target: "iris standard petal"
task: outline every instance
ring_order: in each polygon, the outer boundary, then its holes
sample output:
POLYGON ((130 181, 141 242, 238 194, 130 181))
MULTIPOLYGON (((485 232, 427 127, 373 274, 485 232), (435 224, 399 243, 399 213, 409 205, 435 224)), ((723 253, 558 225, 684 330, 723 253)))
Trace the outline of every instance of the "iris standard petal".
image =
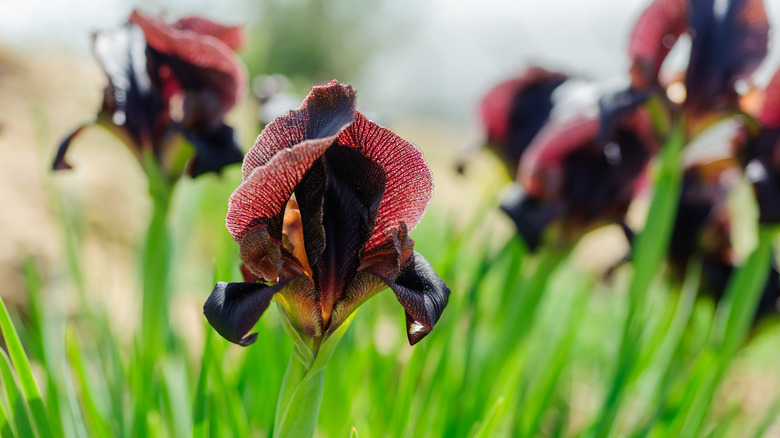
POLYGON ((241 50, 246 44, 246 35, 242 26, 226 26, 198 16, 188 16, 180 19, 173 24, 173 28, 193 31, 202 35, 209 35, 218 39, 228 46, 231 50, 236 51, 241 50))
POLYGON ((628 54, 632 62, 631 70, 632 86, 640 88, 645 88, 657 82, 658 74, 665 59, 679 37, 687 29, 687 0, 654 0, 639 17, 632 31, 629 42, 628 54))
POLYGON ((215 91, 222 102, 223 114, 245 96, 248 81, 246 69, 229 47, 217 38, 185 29, 178 29, 154 17, 147 16, 134 10, 129 20, 142 28, 148 45, 157 52, 181 61, 170 66, 175 70, 181 68, 187 71, 176 72, 176 76, 193 81, 186 87, 192 89, 207 88, 215 91))
POLYGON ((763 0, 731 0, 723 11, 714 0, 690 0, 690 31, 692 38, 691 54, 685 80, 687 95, 686 106, 694 110, 706 110, 716 106, 723 106, 735 104, 736 96, 735 85, 737 81, 749 77, 765 58, 767 51, 769 24, 764 7, 763 0))
POLYGON ((318 142, 322 140, 332 143, 339 134, 355 120, 355 103, 356 93, 351 86, 342 85, 334 80, 325 85, 313 87, 299 108, 289 112, 267 125, 251 149, 247 152, 242 169, 244 180, 248 179, 254 170, 258 167, 266 164, 283 149, 288 149, 304 142, 318 142))
POLYGON ((152 81, 147 71, 146 42, 141 29, 132 23, 115 29, 96 33, 93 38, 93 50, 107 77, 108 81, 99 118, 100 122, 110 126, 115 126, 120 136, 139 152, 145 147, 151 147, 159 133, 155 132, 158 119, 167 118, 166 105, 161 95, 153 90, 152 81))
POLYGON ((204 305, 204 314, 214 329, 228 341, 244 346, 252 344, 256 339, 257 333, 247 334, 254 326, 262 314, 268 307, 274 295, 285 287, 285 282, 270 286, 259 283, 234 283, 218 282, 204 305))
MULTIPOLYGON (((278 151, 274 157, 264 165, 254 168, 252 172, 230 197, 226 222, 227 228, 238 243, 251 228, 263 223, 269 223, 269 231, 274 238, 281 241, 281 228, 284 209, 294 190, 305 174, 335 141, 335 136, 305 141, 292 147, 278 151)), ((246 157, 244 163, 246 169, 246 157)))
POLYGON ((391 131, 372 122, 358 112, 353 123, 339 135, 338 143, 347 146, 355 146, 359 152, 381 167, 386 175, 386 183, 374 230, 365 248, 367 251, 379 244, 387 237, 386 231, 404 222, 411 232, 421 219, 431 199, 433 190, 432 173, 425 162, 422 152, 413 144, 396 135, 391 131))
POLYGON ((432 331, 433 327, 441 315, 448 301, 450 290, 424 257, 415 251, 398 277, 393 281, 382 279, 395 293, 398 300, 405 309, 407 325, 407 334, 410 345, 414 345, 432 331))
POLYGON ((481 101, 479 111, 482 124, 487 134, 488 146, 493 147, 507 163, 512 172, 516 171, 521 155, 536 135, 548 120, 553 107, 552 95, 555 90, 569 78, 565 74, 549 71, 539 67, 530 67, 521 76, 503 82, 494 87, 481 101))
POLYGON ((780 128, 780 69, 774 73, 774 74, 764 90, 764 100, 758 115, 758 119, 764 128, 780 128))

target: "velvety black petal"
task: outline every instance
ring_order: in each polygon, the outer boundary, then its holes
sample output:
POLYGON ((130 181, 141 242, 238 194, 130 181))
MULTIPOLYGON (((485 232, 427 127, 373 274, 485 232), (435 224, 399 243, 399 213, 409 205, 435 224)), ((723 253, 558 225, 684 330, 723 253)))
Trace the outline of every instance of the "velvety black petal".
POLYGON ((83 129, 92 125, 88 124, 87 125, 83 125, 78 128, 64 139, 58 148, 58 150, 52 165, 52 169, 55 170, 71 169, 72 167, 65 160, 65 155, 72 141, 76 136, 80 134, 83 129))
MULTIPOLYGON (((365 156, 356 148, 337 144, 328 149, 324 154, 327 177, 327 185, 322 204, 322 222, 325 238, 324 250, 316 263, 309 262, 313 270, 315 283, 320 291, 323 309, 332 309, 333 305, 342 295, 346 286, 350 283, 356 274, 362 258, 364 247, 373 233, 379 208, 384 195, 386 175, 382 167, 365 156)), ((299 203, 303 220, 308 214, 299 203)))
POLYGON ((759 222, 763 224, 775 224, 780 223, 780 175, 775 168, 774 169, 765 157, 760 157, 749 162, 746 168, 747 175, 752 183, 759 209, 759 222))
POLYGON ((780 222, 780 158, 776 152, 780 146, 780 128, 765 129, 756 137, 750 139, 741 154, 740 159, 744 166, 744 173, 752 184, 759 210, 759 222, 766 224, 775 224, 780 222))
POLYGON ((228 341, 244 346, 252 344, 256 339, 257 333, 247 334, 254 326, 262 314, 268 307, 274 295, 282 290, 286 283, 281 283, 271 286, 258 283, 232 283, 218 282, 204 305, 204 314, 214 329, 228 341))
POLYGON ((125 131, 130 141, 140 150, 143 145, 150 145, 155 137, 154 129, 158 117, 167 117, 162 96, 152 89, 152 83, 147 71, 146 42, 140 28, 132 23, 113 30, 96 33, 93 42, 93 50, 108 78, 109 83, 105 90, 101 116, 107 118, 106 122, 121 128, 125 131))
POLYGON ((552 95, 556 88, 565 82, 567 78, 562 74, 552 74, 529 85, 525 88, 517 92, 513 99, 509 115, 507 136, 501 151, 506 155, 512 169, 516 169, 522 154, 536 135, 547 122, 553 107, 552 95))
POLYGON ((544 232, 551 223, 563 215, 565 211, 564 205, 560 202, 556 200, 544 201, 532 198, 527 196, 520 186, 515 186, 513 191, 502 203, 500 207, 513 221, 520 235, 530 250, 535 251, 541 242, 544 232))
POLYGON ((687 92, 686 106, 695 110, 702 110, 735 103, 736 95, 734 88, 736 82, 751 75, 764 59, 767 49, 769 25, 762 0, 731 0, 723 14, 716 10, 716 0, 691 0, 689 16, 692 40, 691 55, 685 81, 687 92))
POLYGON ((450 290, 434 270, 426 259, 418 253, 414 252, 409 261, 395 281, 383 280, 395 293, 398 300, 405 309, 407 325, 407 334, 410 345, 414 345, 432 331, 433 327, 440 317, 448 301, 450 290))
POLYGON ((223 124, 218 129, 211 131, 198 133, 188 130, 184 130, 185 137, 191 142, 195 149, 195 155, 189 169, 190 176, 194 177, 207 172, 220 172, 223 167, 232 164, 241 163, 243 158, 243 153, 237 144, 234 129, 227 125, 223 124))
POLYGON ((324 159, 318 159, 306 173, 296 187, 294 192, 300 212, 302 225, 303 237, 306 255, 310 266, 315 266, 325 248, 326 241, 325 230, 323 224, 323 205, 324 197, 327 186, 327 177, 324 159))
POLYGON ((652 93, 650 89, 640 89, 630 88, 618 92, 606 94, 599 99, 600 124, 597 139, 598 144, 606 144, 613 138, 620 127, 631 113, 641 105, 645 103, 652 93))

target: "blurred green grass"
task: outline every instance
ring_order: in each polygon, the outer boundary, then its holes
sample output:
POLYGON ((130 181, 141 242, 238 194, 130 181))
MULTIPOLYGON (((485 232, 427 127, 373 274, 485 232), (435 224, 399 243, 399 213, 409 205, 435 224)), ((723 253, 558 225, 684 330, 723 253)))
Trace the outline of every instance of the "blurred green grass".
MULTIPOLYGON (((730 393, 724 378, 737 362, 742 367, 758 366, 776 353, 777 331, 774 326, 755 335, 747 349, 739 351, 748 326, 751 294, 732 292, 731 306, 721 305, 714 321, 712 303, 695 300, 696 274, 692 272, 681 292, 659 275, 660 260, 647 264, 643 278, 629 266, 620 267, 609 283, 580 267, 569 253, 547 249, 537 256, 528 254, 522 242, 491 226, 493 198, 465 212, 440 205, 430 210, 414 233, 416 249, 428 257, 453 290, 448 308, 433 333, 413 349, 405 342, 403 312, 392 294, 385 291, 362 306, 328 366, 317 437, 349 436, 353 428, 362 436, 746 436, 770 431, 780 404, 767 403, 756 413, 746 405, 749 394, 730 393), (621 341, 620 332, 631 314, 631 339, 621 341), (634 279, 641 277, 643 292, 627 293, 634 279)), ((24 320, 16 319, 17 337, 6 315, 0 312, 0 323, 14 369, 1 359, 4 392, 0 398, 0 435, 5 436, 136 436, 139 417, 150 436, 271 436, 277 395, 292 346, 273 310, 258 322, 259 341, 247 349, 228 344, 201 320, 183 329, 165 317, 173 336, 149 357, 138 334, 131 343, 102 307, 89 298, 100 291, 85 283, 72 315, 63 315, 48 297, 61 287, 30 258, 26 264, 28 310, 24 320)), ((181 300, 203 302, 215 279, 239 281, 237 248, 223 228, 225 202, 237 179, 236 173, 186 182, 178 187, 172 210, 173 282, 186 285, 171 302, 173 307, 181 300), (184 266, 192 251, 209 253, 212 266, 184 266)), ((760 244, 732 285, 734 291, 754 290, 772 245, 760 244)), ((80 262, 82 250, 74 240, 67 282, 77 283, 91 267, 80 262)), ((60 217, 64 229, 78 228, 79 212, 60 217)), ((664 242, 650 237, 647 251, 658 253, 664 242)), ((771 242, 772 230, 763 230, 761 242, 771 242)))
MULTIPOLYGON (((548 249, 530 256, 496 210, 501 179, 498 164, 488 159, 464 180, 454 177, 446 157, 459 136, 420 121, 393 129, 423 147, 435 172, 436 192, 430 209, 413 235, 417 250, 428 258, 452 289, 450 302, 434 332, 412 349, 405 343, 403 310, 391 292, 383 292, 362 306, 328 366, 317 437, 347 437, 354 428, 361 437, 448 436, 774 436, 780 433, 777 371, 779 331, 773 323, 749 332, 749 343, 742 349, 746 318, 729 309, 749 309, 749 294, 740 293, 742 304, 716 308, 710 300, 695 300, 696 272, 691 272, 682 291, 660 275, 657 261, 647 266, 642 294, 628 294, 637 274, 629 264, 620 267, 609 282, 584 267, 577 255, 548 249), (621 348, 621 333, 633 306, 636 332, 629 356, 621 348), (619 394, 607 409, 610 392, 619 394)), ((9 354, 0 358, 0 436, 136 436, 140 421, 148 436, 271 436, 276 400, 292 346, 273 309, 260 319, 258 343, 244 349, 227 343, 209 328, 199 311, 215 280, 240 281, 238 249, 223 226, 228 197, 240 180, 239 169, 179 182, 174 193, 169 219, 171 246, 170 311, 160 317, 172 335, 162 342, 154 356, 144 355, 139 333, 142 278, 102 272, 124 263, 109 242, 95 248, 94 241, 133 242, 128 252, 143 254, 142 227, 127 228, 129 215, 148 222, 152 203, 115 195, 137 189, 143 197, 143 182, 122 177, 135 164, 117 141, 98 151, 110 137, 98 132, 82 148, 81 158, 97 159, 98 171, 109 175, 98 184, 81 173, 51 175, 46 168, 54 138, 47 126, 49 114, 37 109, 37 166, 46 189, 47 208, 62 240, 55 262, 31 257, 23 264, 24 288, 21 304, 10 308, 19 343, 6 322, 2 328, 9 354), (98 188, 119 198, 106 205, 90 191, 98 188), (96 209, 122 206, 95 220, 96 209), (130 297, 105 296, 115 289, 130 292, 130 297)), ((733 291, 750 290, 753 270, 767 260, 768 231, 745 225, 744 252, 756 260, 739 279, 733 291)), ((657 252, 664 242, 649 238, 648 251, 657 252)), ((245 128, 242 145, 252 144, 253 130, 245 128)), ((95 163, 77 161, 79 172, 95 163)), ((234 117, 252 116, 245 106, 234 117)))

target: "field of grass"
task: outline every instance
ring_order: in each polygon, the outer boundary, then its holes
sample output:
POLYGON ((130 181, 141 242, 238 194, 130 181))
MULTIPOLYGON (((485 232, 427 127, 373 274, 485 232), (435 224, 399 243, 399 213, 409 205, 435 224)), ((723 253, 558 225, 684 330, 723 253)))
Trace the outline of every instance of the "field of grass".
MULTIPOLYGON (((608 279, 581 266, 569 250, 546 248, 530 255, 521 241, 496 224, 495 197, 488 196, 461 210, 435 203, 415 232, 416 250, 426 255, 452 290, 450 302, 435 330, 416 347, 407 346, 402 311, 391 292, 383 292, 360 308, 327 367, 323 400, 315 436, 329 437, 498 436, 621 436, 644 437, 695 436, 767 436, 778 433, 777 327, 770 324, 751 330, 751 312, 771 257, 773 229, 761 229, 756 246, 730 286, 729 298, 715 308, 710 301, 696 299, 698 276, 694 265, 681 288, 664 280, 662 259, 679 184, 679 142, 673 138, 659 163, 647 227, 640 236, 632 261, 617 268, 608 279)), ((169 207, 154 207, 146 244, 138 246, 139 277, 134 286, 141 307, 107 308, 98 286, 87 280, 95 266, 83 261, 84 212, 65 202, 71 195, 52 179, 48 198, 64 237, 61 265, 69 268, 56 277, 31 257, 24 263, 25 301, 18 309, 0 311, 0 326, 8 348, 0 354, 0 436, 271 436, 277 398, 292 346, 273 307, 258 323, 259 341, 246 349, 228 343, 210 329, 204 319, 189 319, 187 324, 173 323, 180 306, 204 301, 215 280, 240 281, 238 249, 222 225, 227 197, 239 178, 236 168, 221 176, 181 182, 169 207), (139 324, 129 330, 115 321, 117 314, 133 313, 139 324), (70 293, 64 310, 60 294, 70 293)))

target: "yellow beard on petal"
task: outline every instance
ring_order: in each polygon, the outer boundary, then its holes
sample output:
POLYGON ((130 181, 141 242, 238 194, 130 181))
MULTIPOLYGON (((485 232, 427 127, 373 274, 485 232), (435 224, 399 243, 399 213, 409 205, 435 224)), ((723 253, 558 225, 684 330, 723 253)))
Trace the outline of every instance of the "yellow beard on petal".
POLYGON ((285 209, 283 223, 283 236, 286 238, 284 243, 287 248, 300 262, 309 278, 312 278, 312 270, 309 264, 305 248, 302 222, 299 208, 295 199, 290 199, 285 209))

